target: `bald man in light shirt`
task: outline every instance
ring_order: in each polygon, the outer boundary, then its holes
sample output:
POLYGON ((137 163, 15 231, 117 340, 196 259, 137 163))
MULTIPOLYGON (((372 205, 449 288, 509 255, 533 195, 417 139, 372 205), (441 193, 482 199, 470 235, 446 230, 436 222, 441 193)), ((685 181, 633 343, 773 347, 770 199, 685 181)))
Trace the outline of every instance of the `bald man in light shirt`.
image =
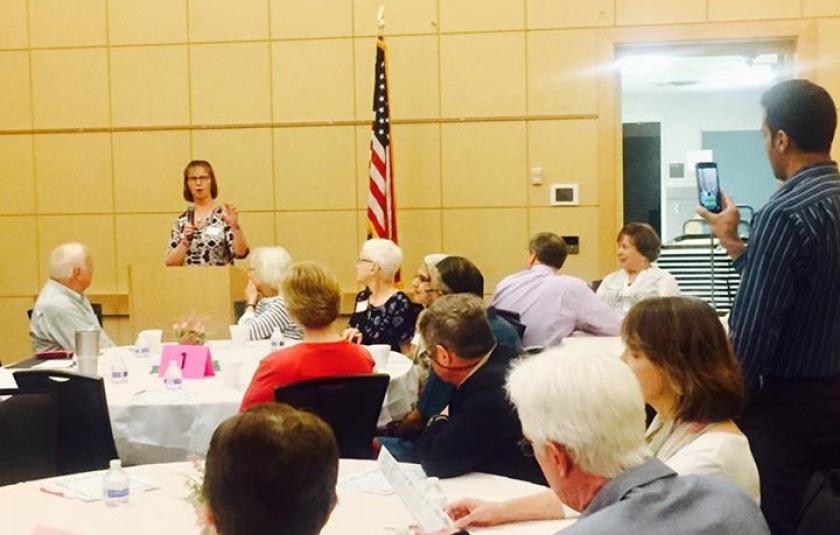
POLYGON ((83 293, 91 284, 94 266, 87 247, 80 243, 70 242, 58 246, 50 254, 48 260, 48 270, 50 278, 42 289, 32 312, 29 335, 32 341, 33 349, 36 353, 63 350, 75 352, 75 331, 94 328, 100 328, 100 347, 111 347, 113 343, 101 327, 89 300, 83 293))

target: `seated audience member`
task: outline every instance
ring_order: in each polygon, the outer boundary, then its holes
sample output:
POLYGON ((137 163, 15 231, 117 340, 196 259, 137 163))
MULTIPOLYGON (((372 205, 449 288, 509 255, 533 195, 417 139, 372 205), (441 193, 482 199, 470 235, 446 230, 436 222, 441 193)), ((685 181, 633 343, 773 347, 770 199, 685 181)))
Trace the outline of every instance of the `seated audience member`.
MULTIPOLYGON (((553 505, 560 510, 561 502, 582 513, 577 522, 562 531, 563 535, 606 534, 646 535, 652 533, 695 535, 768 535, 769 531, 756 503, 732 482, 716 476, 680 476, 660 460, 652 457, 643 435, 645 413, 639 383, 627 366, 611 355, 571 352, 556 349, 523 360, 515 365, 509 377, 507 389, 520 417, 527 440, 523 444, 536 458, 556 498, 553 505)), ((449 514, 460 521, 471 514, 473 503, 456 504, 449 506, 449 514)), ((518 510, 526 518, 533 504, 523 498, 518 510)))
POLYGON ((656 297, 680 296, 680 288, 675 278, 668 272, 651 265, 659 256, 661 242, 655 231, 649 225, 641 223, 629 223, 622 228, 617 237, 618 250, 617 255, 621 269, 606 276, 598 287, 596 294, 623 317, 629 312, 633 305, 647 298, 656 297))
POLYGON ((94 265, 87 247, 80 243, 72 242, 57 246, 50 254, 48 260, 49 279, 42 289, 32 311, 29 332, 34 352, 66 350, 71 352, 75 351, 75 331, 96 328, 100 329, 100 347, 111 347, 113 343, 102 328, 89 300, 83 293, 92 283, 94 265))
POLYGON ((482 299, 468 294, 446 295, 437 300, 421 315, 418 326, 431 360, 433 370, 441 379, 456 386, 447 411, 431 419, 417 441, 417 455, 424 470, 429 476, 452 477, 475 471, 495 474, 542 483, 544 480, 533 460, 523 457, 516 446, 522 436, 521 427, 505 394, 504 387, 505 377, 513 350, 496 343, 490 330, 482 299))
POLYGON ((352 341, 366 345, 379 344, 389 344, 393 351, 409 354, 418 315, 422 307, 413 302, 406 294, 396 288, 395 277, 401 265, 403 256, 399 247, 390 240, 382 239, 370 239, 363 244, 356 266, 356 277, 358 282, 364 285, 365 289, 357 294, 354 312, 349 321, 349 328, 344 331, 344 336, 352 341))
POLYGON ((250 266, 248 272, 249 281, 245 289, 246 309, 238 321, 239 325, 248 325, 250 340, 269 339, 275 328, 279 328, 285 338, 298 339, 302 338, 302 331, 289 317, 284 300, 279 294, 280 287, 284 275, 292 261, 286 250, 280 247, 257 247, 250 254, 250 266))
MULTIPOLYGON (((713 309, 702 301, 679 297, 650 299, 635 306, 625 320, 622 331, 627 350, 622 358, 638 378, 645 401, 656 409, 658 414, 646 432, 645 438, 656 457, 681 475, 720 475, 734 483, 755 500, 759 496, 758 472, 747 440, 732 420, 741 408, 744 392, 738 365, 725 333, 713 309)), ((466 500, 461 509, 474 512, 460 520, 463 525, 497 524, 528 519, 562 518, 562 511, 553 494, 549 492, 507 502, 495 503, 466 500)), ((574 352, 563 349, 557 355, 564 359, 574 352)), ((580 349, 578 353, 589 354, 590 350, 580 349)), ((559 396, 555 403, 563 402, 559 396)))
POLYGON ((521 321, 526 327, 523 339, 524 346, 539 346, 552 347, 560 344, 563 338, 578 330, 595 335, 616 336, 620 330, 620 317, 597 297, 583 280, 559 273, 567 256, 566 244, 561 237, 551 233, 539 233, 533 237, 529 244, 528 268, 505 278, 498 283, 490 306, 518 313, 521 321))
POLYGON ((208 450, 202 491, 208 507, 208 519, 219 535, 265 535, 279 533, 290 535, 316 535, 321 532, 337 502, 336 487, 338 468, 338 449, 333 433, 329 426, 315 415, 280 404, 265 404, 224 420, 215 430, 208 450))
MULTIPOLYGON (((442 380, 432 369, 423 386, 417 405, 400 421, 391 426, 393 437, 378 437, 377 440, 391 452, 400 462, 417 462, 414 454, 415 444, 413 440, 422 430, 429 418, 441 412, 450 402, 455 386, 442 380)), ((483 299, 484 281, 482 273, 469 259, 457 256, 449 256, 430 268, 429 289, 433 294, 432 302, 443 295, 462 293, 471 294, 483 299)), ((521 349, 521 342, 514 328, 491 307, 487 307, 486 311, 492 335, 498 344, 514 351, 509 353, 512 357, 518 355, 521 349)))
POLYGON ((314 262, 298 262, 290 267, 282 282, 282 292, 290 315, 303 329, 303 341, 295 346, 278 350, 262 360, 254 375, 241 403, 240 411, 244 411, 253 405, 273 401, 274 391, 277 387, 309 379, 339 375, 368 374, 373 371, 373 361, 367 350, 342 338, 333 327, 338 316, 341 296, 339 284, 334 274, 321 264, 314 262))
POLYGON ((441 294, 439 288, 432 288, 432 272, 434 268, 439 262, 448 257, 448 255, 443 253, 433 253, 425 256, 410 284, 408 294, 412 301, 424 307, 430 305, 433 300, 441 294))

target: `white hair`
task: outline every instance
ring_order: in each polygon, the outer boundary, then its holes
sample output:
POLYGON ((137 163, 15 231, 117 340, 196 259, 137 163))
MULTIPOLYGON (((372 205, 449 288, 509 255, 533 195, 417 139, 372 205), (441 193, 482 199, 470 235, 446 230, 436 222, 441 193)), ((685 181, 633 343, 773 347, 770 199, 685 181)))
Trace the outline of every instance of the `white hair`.
POLYGON ((284 276, 292 262, 292 259, 288 252, 282 247, 257 247, 250 253, 250 267, 252 268, 257 279, 264 284, 274 289, 279 291, 284 276))
POLYGON ((78 242, 68 242, 60 245, 53 249, 49 255, 48 260, 48 273, 50 278, 59 281, 70 279, 73 275, 75 268, 85 268, 89 259, 89 253, 86 246, 78 242))
POLYGON ((364 243, 361 250, 362 256, 366 256, 370 260, 376 263, 379 267, 384 278, 393 278, 400 267, 403 259, 403 255, 401 250, 393 241, 385 239, 370 239, 364 243))
POLYGON ((564 446, 576 465, 589 474, 610 478, 642 464, 651 454, 644 438, 645 414, 643 398, 639 382, 627 365, 606 350, 574 345, 558 347, 535 356, 523 358, 513 365, 507 381, 508 394, 516 408, 525 433, 535 443, 552 442, 564 446))
POLYGON ((433 253, 425 256, 423 260, 424 264, 430 272, 434 268, 443 260, 449 257, 450 255, 442 253, 433 253))

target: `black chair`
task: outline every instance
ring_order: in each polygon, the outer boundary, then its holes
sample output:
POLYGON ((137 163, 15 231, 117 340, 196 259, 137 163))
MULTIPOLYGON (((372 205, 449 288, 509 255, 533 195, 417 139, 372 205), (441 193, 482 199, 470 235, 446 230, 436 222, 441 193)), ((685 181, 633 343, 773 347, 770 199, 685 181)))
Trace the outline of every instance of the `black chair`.
POLYGON ((25 370, 13 372, 15 380, 21 388, 35 388, 51 392, 56 400, 58 413, 57 434, 57 473, 61 475, 107 468, 110 460, 118 458, 113 436, 106 399, 103 380, 71 372, 55 370, 25 370))
POLYGON ((34 389, 0 389, 0 398, 6 398, 0 402, 0 486, 36 479, 56 476, 57 444, 57 407, 56 400, 50 392, 34 389))
POLYGON ((338 376, 308 380, 277 388, 275 392, 275 400, 316 414, 332 427, 337 440, 340 456, 346 458, 372 459, 372 441, 389 382, 389 376, 385 374, 364 375, 338 376))
POLYGON ((526 324, 521 323, 519 314, 515 312, 507 310, 495 308, 496 314, 512 325, 520 340, 522 340, 526 329, 526 324))
MULTIPOLYGON (((91 306, 97 318, 100 327, 104 326, 103 325, 103 316, 102 305, 98 303, 91 303, 91 306)), ((31 320, 33 309, 27 309, 27 316, 30 321, 31 320)))
POLYGON ((807 487, 796 535, 836 535, 840 529, 840 468, 825 472, 819 471, 815 473, 807 487))

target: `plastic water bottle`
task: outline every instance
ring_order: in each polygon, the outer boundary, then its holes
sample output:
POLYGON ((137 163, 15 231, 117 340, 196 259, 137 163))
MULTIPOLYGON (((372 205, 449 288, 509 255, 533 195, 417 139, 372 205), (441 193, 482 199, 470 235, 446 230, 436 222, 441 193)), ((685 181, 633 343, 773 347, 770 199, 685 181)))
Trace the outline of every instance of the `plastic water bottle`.
POLYGON ((272 351, 275 351, 283 347, 285 342, 283 334, 279 327, 275 326, 273 330, 270 338, 272 351))
POLYGON ((442 510, 445 510, 447 503, 447 498, 440 484, 439 478, 435 477, 428 477, 425 483, 424 494, 427 499, 442 510))
POLYGON ((103 497, 105 504, 112 507, 129 501, 130 489, 130 482, 129 478, 121 466, 121 462, 118 458, 110 461, 110 467, 105 474, 103 480, 103 497))
POLYGON ((127 381, 128 377, 128 367, 124 358, 118 354, 113 360, 111 366, 111 379, 113 383, 122 383, 127 381))
POLYGON ((167 388, 174 390, 180 389, 182 387, 183 377, 180 367, 174 363, 170 362, 169 366, 168 366, 163 378, 164 383, 167 388))

